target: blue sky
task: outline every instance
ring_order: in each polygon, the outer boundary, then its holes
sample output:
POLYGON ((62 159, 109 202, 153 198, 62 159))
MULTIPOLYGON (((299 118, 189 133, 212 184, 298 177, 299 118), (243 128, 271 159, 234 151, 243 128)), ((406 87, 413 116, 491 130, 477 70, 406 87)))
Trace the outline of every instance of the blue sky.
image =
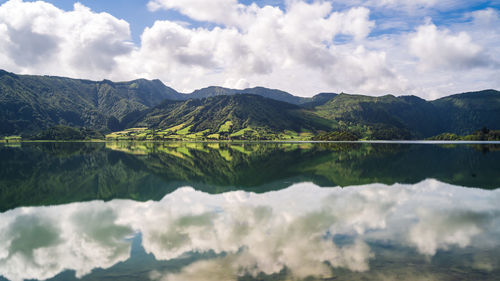
POLYGON ((103 79, 126 80, 138 78, 161 79, 165 84, 184 92, 212 85, 240 88, 262 86, 282 89, 296 95, 310 96, 320 92, 346 92, 373 95, 392 94, 399 95, 412 94, 430 99, 453 93, 488 88, 500 88, 500 19, 499 15, 500 1, 428 0, 351 0, 288 0, 246 1, 228 0, 162 0, 112 1, 84 0, 77 2, 62 0, 47 0, 43 1, 3 0, 0 5, 0 68, 19 73, 58 75, 99 80, 103 79))

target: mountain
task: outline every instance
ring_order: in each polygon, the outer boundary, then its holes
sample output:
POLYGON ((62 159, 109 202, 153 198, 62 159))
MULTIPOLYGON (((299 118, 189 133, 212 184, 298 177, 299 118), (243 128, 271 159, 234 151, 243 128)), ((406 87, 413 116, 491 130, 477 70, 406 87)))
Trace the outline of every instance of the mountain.
POLYGON ((86 127, 102 130, 115 130, 119 128, 119 123, 122 118, 131 112, 144 110, 156 105, 166 99, 183 99, 184 95, 178 93, 174 90, 164 85, 158 80, 151 81, 143 79, 126 82, 115 83, 107 80, 97 82, 93 81, 49 76, 19 75, 0 70, 0 135, 8 135, 37 132, 60 124, 78 127, 86 127))
POLYGON ((319 93, 311 98, 307 98, 307 101, 305 100, 302 101, 301 106, 307 108, 313 108, 324 104, 331 100, 339 94, 333 93, 319 93))
POLYGON ((408 139, 417 137, 421 135, 420 129, 416 131, 411 128, 414 122, 412 118, 428 118, 433 115, 423 114, 420 112, 429 111, 424 100, 419 100, 418 98, 398 97, 390 95, 379 97, 375 97, 356 95, 340 94, 324 104, 319 106, 315 107, 315 113, 319 116, 336 122, 341 129, 355 132, 365 137, 372 139, 408 139))
POLYGON ((297 105, 292 104, 252 94, 239 94, 237 95, 222 95, 199 99, 190 99, 186 101, 167 101, 143 113, 130 123, 126 127, 145 127, 163 131, 164 135, 170 132, 185 135, 196 133, 206 136, 215 134, 214 138, 224 137, 234 137, 246 135, 250 137, 259 138, 266 134, 276 134, 287 130, 297 132, 306 131, 329 130, 330 126, 328 121, 319 117, 297 105))
POLYGON ((492 129, 500 129, 500 92, 492 89, 482 91, 465 93, 453 95, 435 100, 430 103, 437 109, 437 113, 441 127, 444 131, 461 135, 471 134, 476 130, 485 127, 492 129))
POLYGON ((19 75, 0 70, 0 136, 21 135, 25 136, 48 135, 65 138, 69 135, 80 135, 85 138, 102 133, 117 132, 125 129, 144 127, 141 132, 138 128, 114 135, 120 137, 133 134, 149 139, 158 137, 158 129, 163 136, 178 138, 190 137, 203 138, 211 136, 216 139, 220 138, 310 139, 316 134, 321 133, 320 139, 356 138, 369 139, 423 139, 446 133, 461 135, 472 134, 483 127, 494 130, 500 129, 500 92, 493 90, 464 93, 429 101, 413 96, 398 96, 389 95, 378 97, 345 94, 321 93, 311 98, 297 97, 283 91, 258 87, 239 90, 220 87, 210 87, 194 91, 190 94, 183 94, 165 85, 159 80, 140 79, 126 82, 94 81, 51 76, 19 75), (80 128, 78 134, 59 125, 80 128))
POLYGON ((141 79, 125 82, 113 82, 108 80, 94 81, 51 76, 19 75, 0 70, 0 135, 33 134, 53 127, 57 125, 64 125, 76 127, 85 127, 102 131, 114 131, 122 129, 122 125, 131 120, 123 120, 127 115, 128 118, 157 105, 166 100, 184 100, 221 95, 250 93, 273 99, 296 104, 303 103, 313 99, 297 97, 282 91, 259 87, 242 90, 237 90, 218 87, 210 87, 195 91, 191 94, 182 94, 169 87, 165 86, 160 80, 151 80, 141 79))
POLYGON ((356 132, 369 139, 421 139, 437 135, 444 132, 459 134, 470 134, 483 127, 494 129, 500 129, 500 92, 492 90, 453 95, 433 101, 427 101, 415 96, 404 96, 396 97, 392 95, 376 97, 357 95, 341 94, 336 96, 324 104, 314 107, 314 112, 319 116, 337 123, 338 128, 356 132))

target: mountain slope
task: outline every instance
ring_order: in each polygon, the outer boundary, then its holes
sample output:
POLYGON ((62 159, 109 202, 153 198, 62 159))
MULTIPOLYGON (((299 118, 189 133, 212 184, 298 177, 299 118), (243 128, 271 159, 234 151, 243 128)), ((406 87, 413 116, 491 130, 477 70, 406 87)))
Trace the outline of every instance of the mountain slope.
POLYGON ((335 131, 333 135, 353 135, 368 139, 422 139, 445 133, 465 135, 485 127, 494 130, 500 130, 500 91, 490 90, 458 94, 431 101, 427 101, 414 96, 403 96, 397 97, 390 95, 380 97, 327 93, 322 93, 310 98, 297 97, 283 91, 258 87, 240 90, 217 87, 210 87, 198 90, 190 94, 182 94, 164 85, 161 81, 140 79, 127 82, 95 81, 48 76, 18 75, 0 70, 0 136, 36 134, 59 125, 84 128, 104 132, 117 131, 134 126, 144 126, 152 128, 167 129, 171 126, 178 126, 183 135, 204 131, 228 137, 250 135, 259 136, 263 133, 274 134, 285 131, 304 132, 335 131))
POLYGON ((495 90, 483 90, 485 91, 471 92, 458 94, 438 99, 430 102, 437 110, 440 122, 445 131, 461 135, 470 134, 479 129, 485 127, 492 129, 500 129, 500 92, 495 90))
POLYGON ((340 128, 354 131, 365 137, 372 139, 421 139, 437 135, 444 132, 459 134, 469 134, 485 126, 491 129, 500 129, 500 92, 493 90, 467 93, 450 96, 433 101, 427 101, 415 96, 403 96, 397 97, 390 95, 376 97, 357 95, 340 94, 322 105, 314 107, 314 112, 319 116, 338 123, 340 128))
POLYGON ((330 100, 338 94, 332 93, 320 93, 312 97, 298 97, 284 91, 262 87, 258 87, 243 89, 233 89, 215 86, 208 87, 196 90, 189 94, 184 95, 186 99, 191 98, 196 99, 216 96, 225 95, 248 94, 252 94, 276 100, 306 107, 308 107, 320 105, 330 100))
POLYGON ((102 130, 108 129, 115 130, 119 127, 118 123, 123 117, 131 112, 143 110, 156 105, 166 99, 182 99, 183 95, 164 85, 158 80, 149 81, 143 79, 126 82, 114 83, 107 80, 98 82, 60 77, 24 75, 18 75, 0 70, 0 135, 4 135, 36 132, 60 124, 80 127, 82 126, 102 130))
POLYGON ((192 99, 180 102, 167 101, 145 112, 134 121, 128 124, 128 127, 146 127, 158 129, 168 129, 173 127, 186 128, 186 133, 203 132, 207 135, 212 134, 230 135, 243 130, 258 132, 262 133, 266 132, 273 133, 289 130, 299 132, 305 130, 313 131, 330 129, 328 121, 318 117, 296 105, 262 97, 258 95, 241 94, 225 96, 227 95, 211 97, 203 99, 192 99))
POLYGON ((377 139, 384 138, 390 139, 413 138, 412 134, 401 118, 391 113, 402 107, 410 107, 409 105, 398 98, 390 95, 379 97, 373 97, 357 95, 340 94, 326 103, 315 108, 315 113, 324 118, 337 122, 340 128, 346 130, 353 131, 364 137, 377 139), (383 131, 385 136, 378 135, 383 131))

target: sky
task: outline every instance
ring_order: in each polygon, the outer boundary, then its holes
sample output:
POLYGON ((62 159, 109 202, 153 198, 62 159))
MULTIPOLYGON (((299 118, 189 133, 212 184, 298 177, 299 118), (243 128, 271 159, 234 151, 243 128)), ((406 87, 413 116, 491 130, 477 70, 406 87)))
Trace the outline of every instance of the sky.
POLYGON ((77 2, 65 0, 29 1, 17 0, 0 0, 0 69, 22 74, 54 75, 97 80, 127 81, 140 78, 159 79, 168 86, 185 93, 208 86, 219 86, 238 88, 261 86, 283 90, 298 96, 312 96, 321 92, 340 92, 378 96, 387 94, 400 95, 416 95, 429 100, 452 94, 485 89, 500 89, 500 0, 478 1, 454 0, 267 0, 261 1, 239 0, 116 0, 112 1, 84 0, 77 2))

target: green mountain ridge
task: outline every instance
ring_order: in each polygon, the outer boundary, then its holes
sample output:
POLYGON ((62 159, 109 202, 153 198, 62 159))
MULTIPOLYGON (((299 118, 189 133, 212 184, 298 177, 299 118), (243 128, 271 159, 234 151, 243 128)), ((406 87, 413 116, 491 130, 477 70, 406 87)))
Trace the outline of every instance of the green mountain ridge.
POLYGON ((93 81, 49 76, 19 75, 1 71, 0 76, 0 135, 31 133, 46 129, 59 124, 78 127, 86 127, 99 130, 117 130, 121 119, 132 112, 144 110, 156 105, 166 99, 179 99, 183 96, 157 80, 150 81, 143 79, 114 83, 108 80, 97 82, 93 81))
POLYGON ((340 126, 359 133, 372 139, 418 139, 427 138, 445 132, 460 134, 470 134, 483 127, 498 129, 500 125, 500 92, 493 89, 450 96, 431 101, 427 101, 415 96, 399 96, 387 95, 379 97, 356 95, 340 94, 322 105, 315 107, 315 111, 320 117, 339 122, 340 126))
POLYGON ((242 137, 256 139, 310 139, 323 134, 319 139, 328 140, 329 136, 356 136, 363 139, 423 139, 446 133, 461 135, 471 134, 482 128, 500 130, 500 91, 488 90, 458 94, 430 101, 414 96, 397 96, 389 95, 377 97, 350 94, 320 93, 311 98, 297 97, 283 91, 258 87, 240 90, 220 87, 209 87, 197 90, 189 94, 182 94, 156 80, 139 79, 127 82, 95 81, 49 76, 19 75, 0 70, 0 136, 35 135, 59 125, 106 133, 121 131, 128 128, 141 127, 150 130, 137 133, 148 139, 155 139, 157 130, 163 130, 163 135, 172 135, 176 138, 205 138, 212 134, 212 139, 242 137))
POLYGON ((397 97, 390 95, 375 97, 356 95, 340 94, 324 104, 315 108, 318 115, 324 118, 339 122, 340 126, 348 130, 354 131, 374 139, 406 139, 419 138, 431 136, 442 130, 437 117, 437 109, 430 103, 424 100, 414 96, 407 96, 397 97))
POLYGON ((458 94, 438 99, 430 102, 438 109, 438 117, 445 131, 461 135, 466 134, 471 134, 475 130, 485 127, 492 129, 499 129, 500 125, 500 92, 495 90, 485 90, 483 91, 458 94))
POLYGON ((168 130, 179 125, 179 129, 186 128, 184 133, 196 133, 204 132, 204 135, 216 134, 227 137, 239 133, 260 138, 266 133, 271 134, 288 130, 298 132, 306 131, 327 130, 331 128, 328 122, 299 106, 257 95, 243 94, 239 95, 226 95, 216 96, 200 99, 190 99, 186 101, 167 101, 145 112, 134 122, 130 123, 126 127, 146 127, 161 130, 168 130))
POLYGON ((243 89, 232 89, 221 87, 213 86, 193 91, 192 93, 188 94, 189 98, 203 98, 224 95, 251 94, 258 95, 263 97, 277 100, 297 105, 308 103, 313 101, 315 97, 311 98, 298 97, 283 91, 275 89, 270 89, 262 87, 258 87, 243 89))

